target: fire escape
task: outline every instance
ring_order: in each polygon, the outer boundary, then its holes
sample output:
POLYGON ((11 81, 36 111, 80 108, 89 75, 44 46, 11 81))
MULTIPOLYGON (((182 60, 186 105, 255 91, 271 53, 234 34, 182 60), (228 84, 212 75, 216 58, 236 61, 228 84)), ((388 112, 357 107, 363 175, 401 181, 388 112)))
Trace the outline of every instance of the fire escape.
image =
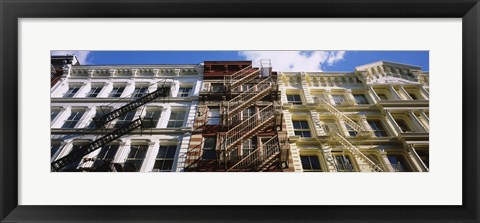
MULTIPOLYGON (((339 129, 335 126, 330 126, 327 124, 322 124, 318 116, 316 114, 312 116, 313 122, 327 135, 328 135, 331 141, 337 142, 357 159, 358 159, 364 162, 369 166, 372 171, 377 172, 384 172, 383 168, 378 164, 373 161, 369 158, 356 146, 352 143, 340 133, 339 129)), ((330 103, 325 94, 323 97, 318 98, 314 98, 317 104, 321 106, 325 109, 340 121, 342 121, 347 125, 354 131, 356 132, 356 137, 369 137, 373 134, 352 120, 330 103)), ((331 152, 332 148, 324 148, 323 151, 325 157, 328 162, 337 169, 337 164, 335 159, 331 152)))
MULTIPOLYGON (((127 134, 140 127, 150 128, 151 120, 146 120, 142 118, 137 118, 109 132, 90 143, 81 147, 80 149, 73 151, 59 159, 58 159, 51 163, 51 168, 53 172, 61 171, 65 167, 81 159, 86 155, 96 150, 105 146, 109 143, 127 134)), ((168 97, 171 89, 166 84, 166 79, 160 88, 141 97, 115 110, 114 110, 92 120, 95 124, 96 130, 101 131, 105 130, 108 123, 160 97, 168 97)), ((118 165, 115 165, 116 171, 123 171, 122 167, 118 165)))
POLYGON ((226 131, 217 134, 218 138, 216 148, 216 160, 208 162, 202 161, 202 157, 200 157, 185 167, 186 171, 200 171, 204 170, 211 171, 264 171, 272 169, 280 169, 281 165, 286 163, 288 153, 288 149, 284 143, 287 137, 279 137, 278 128, 281 128, 282 120, 280 106, 277 101, 278 93, 276 77, 272 75, 270 61, 268 60, 263 60, 224 78, 224 84, 227 94, 240 93, 229 100, 222 103, 221 109, 221 125, 226 131), (257 143, 257 147, 247 154, 239 155, 238 148, 242 143, 259 134, 272 129, 271 134, 266 141, 257 143), (248 118, 240 119, 241 112, 258 103, 264 106, 260 108, 258 112, 248 118), (239 87, 247 83, 255 83, 246 89, 239 91, 239 87), (268 96, 272 97, 266 106, 262 103, 262 99, 268 96), (256 65, 260 67, 253 67, 256 65))

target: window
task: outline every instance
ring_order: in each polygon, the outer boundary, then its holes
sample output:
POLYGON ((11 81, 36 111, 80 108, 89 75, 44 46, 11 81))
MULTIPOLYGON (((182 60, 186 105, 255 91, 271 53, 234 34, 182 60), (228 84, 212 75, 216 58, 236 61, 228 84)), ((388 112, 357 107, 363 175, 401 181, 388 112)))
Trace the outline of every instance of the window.
POLYGON ((361 105, 362 104, 369 104, 368 100, 364 94, 353 94, 354 97, 357 104, 361 105))
POLYGON ((372 129, 375 135, 375 136, 380 137, 388 137, 388 135, 380 120, 368 120, 368 122, 372 129))
POLYGON ((345 99, 346 98, 342 95, 332 95, 332 97, 334 101, 335 105, 342 105, 342 104, 345 99))
POLYGON ((120 97, 122 94, 125 88, 126 87, 113 87, 113 88, 108 97, 120 97))
POLYGON ((144 117, 143 123, 145 127, 150 128, 156 128, 157 125, 160 117, 161 115, 161 111, 154 108, 150 109, 147 109, 146 113, 144 117))
POLYGON ((214 137, 207 137, 209 138, 205 138, 204 142, 203 147, 202 159, 209 160, 216 159, 216 138, 214 137))
POLYGON ((80 87, 70 87, 64 95, 63 97, 66 98, 70 98, 74 96, 78 91, 80 87))
POLYGON ((105 145, 107 146, 103 146, 99 153, 96 157, 95 161, 94 166, 100 166, 103 164, 107 164, 112 163, 117 152, 119 147, 119 145, 105 145))
POLYGON ((209 108, 208 111, 208 119, 207 124, 210 125, 219 125, 220 123, 220 117, 219 108, 217 107, 215 108, 209 108))
POLYGON ((163 172, 170 172, 172 169, 173 164, 175 155, 176 154, 177 146, 175 145, 161 145, 158 152, 155 163, 153 168, 159 170, 163 172))
POLYGON ((70 115, 64 123, 62 127, 63 128, 74 128, 75 126, 83 115, 84 115, 84 111, 74 111, 72 110, 70 115))
POLYGON ((407 162, 403 156, 401 155, 387 155, 387 157, 392 167, 395 172, 411 172, 411 170, 407 162))
POLYGON ((88 94, 87 93, 87 97, 93 98, 97 97, 101 90, 102 90, 103 86, 95 86, 97 87, 92 86, 88 94))
POLYGON ((351 160, 349 156, 343 154, 341 155, 334 155, 335 158, 336 168, 338 172, 355 172, 355 169, 351 160))
POLYGON ((249 154, 255 150, 256 138, 257 137, 254 137, 247 140, 242 143, 242 155, 245 156, 249 154))
POLYGON ((141 97, 145 96, 148 90, 148 87, 147 86, 144 86, 140 87, 136 87, 133 92, 132 97, 136 98, 141 97))
POLYGON ((167 128, 178 128, 183 126, 184 121, 186 113, 185 111, 180 111, 176 110, 178 111, 172 111, 170 116, 170 120, 168 121, 167 128))
POLYGON ((302 103, 301 96, 298 94, 290 94, 286 96, 288 97, 287 98, 288 102, 294 105, 301 105, 302 103))
POLYGON ((294 131, 296 136, 305 137, 311 137, 311 134, 308 123, 307 121, 292 121, 294 127, 294 131))
POLYGON ((388 98, 385 94, 381 93, 379 93, 377 94, 381 101, 382 100, 388 100, 388 98))
POLYGON ((125 125, 130 123, 133 119, 136 113, 136 110, 132 111, 131 111, 125 114, 120 116, 115 124, 115 128, 119 128, 125 125))
POLYGON ((126 157, 125 166, 125 172, 139 172, 140 170, 147 153, 148 147, 147 145, 132 145, 130 149, 130 151, 127 158, 126 157))
POLYGON ((301 156, 301 160, 302 166, 304 172, 320 172, 322 171, 318 157, 319 156, 301 156))
POLYGON ((181 87, 180 89, 179 87, 178 96, 179 97, 189 97, 192 90, 192 87, 181 87))
POLYGON ((56 116, 60 113, 60 109, 58 108, 52 108, 51 111, 51 120, 52 122, 54 118, 55 119, 56 116))
POLYGON ((413 131, 411 129, 408 125, 405 120, 401 119, 395 119, 395 121, 400 128, 402 132, 409 132, 413 131))

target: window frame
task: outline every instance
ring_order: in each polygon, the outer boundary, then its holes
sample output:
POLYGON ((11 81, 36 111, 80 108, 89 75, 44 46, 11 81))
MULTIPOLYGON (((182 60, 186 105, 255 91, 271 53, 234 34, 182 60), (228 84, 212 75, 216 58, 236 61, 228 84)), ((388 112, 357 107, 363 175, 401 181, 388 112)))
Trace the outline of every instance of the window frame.
POLYGON ((379 119, 367 119, 367 121, 375 136, 378 137, 388 137, 390 136, 386 128, 384 127, 386 126, 383 122, 383 120, 379 119), (382 128, 382 130, 374 129, 372 126, 371 122, 375 122, 379 123, 382 128), (385 132, 385 135, 379 136, 376 133, 379 132, 385 132))
POLYGON ((347 154, 343 152, 337 152, 332 154, 334 158, 335 166, 336 171, 339 172, 359 172, 357 168, 357 166, 353 156, 349 154, 347 154), (345 166, 346 168, 345 163, 342 162, 342 166, 341 171, 339 171, 339 167, 338 158, 339 157, 347 158, 347 160, 350 165, 348 171, 344 171, 348 169, 345 169, 345 166))
MULTIPOLYGON (((62 124, 61 128, 65 128, 72 129, 76 127, 79 123, 81 118, 85 115, 86 111, 85 110, 77 109, 73 109, 70 114, 68 118, 65 119, 63 124, 62 124), (76 123, 72 125, 74 126, 69 127, 66 127, 67 123, 67 122, 71 123, 75 122, 76 123), (76 114, 73 118, 72 116, 75 112, 76 114), (78 114, 78 113, 82 113, 81 114, 79 117, 78 114), (79 118, 75 120, 76 117, 77 117, 79 118), (74 119, 71 119, 72 118, 74 119)), ((69 126, 71 125, 70 123, 69 126)))
POLYGON ((76 96, 80 90, 81 86, 74 85, 70 85, 66 92, 64 93, 62 97, 65 98, 72 98, 76 96), (73 91, 75 92, 70 92, 73 91))
POLYGON ((397 152, 393 152, 391 153, 387 153, 386 156, 387 159, 391 168, 394 169, 394 172, 414 172, 414 168, 412 164, 408 161, 407 156, 406 156, 402 153, 397 152), (392 157, 401 157, 400 160, 397 159, 398 162, 395 164, 391 162, 393 161, 389 158, 392 157), (396 167, 393 166, 399 164, 399 162, 402 168, 402 170, 401 171, 397 171, 396 167))
POLYGON ((298 136, 304 138, 311 138, 313 137, 312 130, 311 132, 309 121, 304 119, 300 119, 296 120, 292 120, 293 129, 295 136, 298 136), (295 122, 298 122, 301 128, 296 128, 295 126, 295 122), (307 133, 311 136, 305 137, 305 132, 309 132, 307 133), (306 129, 305 126, 301 125, 304 123, 306 123, 306 129), (297 132, 300 133, 302 134, 297 134, 297 132))
POLYGON ((137 168, 133 171, 125 169, 125 172, 140 172, 142 167, 144 163, 146 158, 146 154, 148 153, 149 145, 141 144, 136 144, 134 145, 130 145, 129 151, 126 158, 125 159, 124 163, 125 167, 127 167, 127 163, 131 163, 135 164, 135 162, 139 162, 141 164, 138 166, 134 165, 133 167, 137 168), (130 157, 131 154, 133 149, 135 149, 137 150, 134 155, 133 157, 130 157), (140 153, 139 152, 140 149, 145 150, 144 152, 140 153), (138 154, 143 155, 143 157, 137 157, 138 154))
POLYGON ((300 159, 302 167, 303 172, 325 172, 323 169, 322 164, 320 160, 321 160, 318 155, 316 155, 302 154, 301 156, 300 154, 300 159), (314 169, 313 165, 311 161, 312 156, 313 157, 316 158, 317 162, 318 160, 318 169, 314 169), (307 157, 309 162, 308 165, 309 163, 310 168, 306 168, 306 163, 304 163, 303 157, 307 157))
POLYGON ((148 94, 148 90, 149 86, 145 85, 137 85, 139 86, 135 86, 134 90, 131 96, 133 98, 140 98, 148 94))
POLYGON ((286 95, 288 103, 292 104, 293 105, 303 105, 303 101, 300 93, 290 93, 286 94, 286 95), (293 97, 292 100, 290 100, 290 97, 293 97), (298 101, 295 97, 297 97, 298 95, 298 101))
POLYGON ((178 91, 177 93, 177 97, 181 97, 183 98, 190 97, 192 94, 193 90, 193 86, 181 86, 178 91), (182 91, 182 89, 185 90, 185 89, 189 89, 189 91, 185 92, 186 91, 182 91))
POLYGON ((154 162, 153 169, 158 169, 159 171, 157 172, 172 172, 174 169, 175 160, 178 149, 178 145, 174 144, 164 144, 160 143, 158 151, 156 156, 155 157, 154 162), (166 148, 165 147, 167 148, 165 153, 163 157, 159 157, 162 148, 166 148), (171 162, 170 167, 169 169, 163 169, 164 166, 166 162, 171 162), (173 147, 173 151, 174 151, 171 157, 167 157, 168 154, 169 156, 169 151, 172 150, 173 147), (161 168, 156 168, 157 166, 157 162, 162 163, 161 168))
POLYGON ((352 94, 355 100, 355 103, 358 105, 366 105, 370 104, 370 103, 366 94, 362 93, 354 93, 352 94), (358 101, 357 96, 360 96, 364 98, 365 100, 364 102, 366 103, 362 103, 360 102, 359 104, 359 99, 358 101))
POLYGON ((216 148, 217 144, 216 140, 217 140, 215 136, 205 136, 203 140, 202 147, 202 152, 201 159, 204 160, 213 160, 217 159, 216 148), (206 147, 206 143, 209 142, 207 143, 212 143, 212 145, 208 147, 206 147), (206 149, 207 148, 209 149, 206 149))
POLYGON ((123 94, 125 90, 126 86, 113 86, 113 87, 108 96, 110 98, 120 98, 123 94), (121 92, 120 90, 121 88, 121 92))
POLYGON ((338 105, 336 106, 343 105, 345 103, 346 99, 345 95, 343 94, 331 94, 332 100, 333 98, 334 105, 338 105), (341 101, 337 101, 337 99, 339 99, 340 97, 341 101))
POLYGON ((170 114, 169 119, 167 122, 167 128, 180 128, 184 126, 185 124, 185 120, 187 116, 187 111, 184 109, 173 109, 170 114), (175 113, 180 113, 178 112, 183 112, 184 114, 183 119, 178 119, 178 114, 176 115, 176 119, 172 119, 172 114, 175 113), (170 126, 170 123, 173 123, 171 122, 176 123, 172 126, 170 126), (181 125, 179 126, 176 125, 181 122, 181 125))
POLYGON ((95 85, 91 86, 91 87, 89 91, 86 95, 87 98, 92 98, 97 98, 99 94, 100 94, 104 87, 103 85, 95 85), (93 97, 92 96, 92 95, 96 95, 93 97), (93 89, 93 93, 92 91, 93 89))

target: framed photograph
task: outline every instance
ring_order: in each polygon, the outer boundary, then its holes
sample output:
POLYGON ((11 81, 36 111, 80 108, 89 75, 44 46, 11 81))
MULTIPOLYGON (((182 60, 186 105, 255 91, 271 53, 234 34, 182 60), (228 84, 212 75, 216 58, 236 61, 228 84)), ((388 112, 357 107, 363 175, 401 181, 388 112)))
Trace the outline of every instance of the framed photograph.
POLYGON ((108 1, 98 2, 82 0, 38 1, 1 1, 0 108, 1 187, 0 222, 295 222, 479 222, 479 200, 478 105, 479 4, 477 0, 463 1, 261 1, 256 2, 218 1, 108 1), (43 74, 50 71, 50 80, 43 74))

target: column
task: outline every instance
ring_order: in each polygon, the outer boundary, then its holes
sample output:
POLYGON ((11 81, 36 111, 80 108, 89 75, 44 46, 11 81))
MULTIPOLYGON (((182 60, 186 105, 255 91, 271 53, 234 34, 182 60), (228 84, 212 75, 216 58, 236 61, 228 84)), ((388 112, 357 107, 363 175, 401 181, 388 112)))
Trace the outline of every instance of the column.
POLYGON ((82 83, 82 85, 79 90, 75 95, 74 98, 81 97, 86 97, 87 93, 89 92, 91 88, 91 84, 89 82, 87 83, 82 83))
POLYGON ((385 115, 387 118, 387 123, 391 125, 393 131, 395 136, 398 136, 398 134, 403 132, 394 119, 390 112, 391 111, 385 111, 385 115))
POLYGON ((367 90, 367 95, 371 98, 374 103, 375 104, 376 104, 381 100, 371 85, 368 85, 367 90))
POLYGON ((92 114, 92 110, 95 112, 95 108, 96 107, 89 107, 85 109, 85 113, 83 115, 79 120, 77 124, 76 123, 75 128, 81 128, 85 127, 92 121, 91 118, 96 114, 94 113, 92 114))
POLYGON ((147 152, 144 160, 139 172, 151 172, 154 166, 156 156, 159 150, 159 141, 157 140, 154 142, 149 142, 147 152))
POLYGON ((417 128, 420 129, 420 132, 428 132, 428 129, 423 126, 423 125, 418 119, 414 113, 412 109, 408 110, 407 114, 411 119, 414 125, 416 125, 417 128))
POLYGON ((426 90, 423 86, 419 86, 420 91, 425 98, 425 100, 429 100, 429 92, 427 91, 426 90))
POLYGON ((424 110, 420 110, 418 111, 420 115, 419 117, 423 120, 421 120, 424 125, 428 130, 429 128, 429 117, 425 114, 424 110))
POLYGON ((158 128, 166 128, 168 121, 170 117, 170 110, 169 112, 168 107, 162 107, 159 121, 157 125, 158 128))
POLYGON ((388 87, 391 93, 394 98, 394 99, 401 100, 401 98, 397 92, 396 91, 394 87, 392 86, 394 85, 388 85, 388 87))
POLYGON ((346 92, 345 97, 347 101, 347 104, 350 105, 354 105, 356 102, 351 89, 347 89, 346 92))
POLYGON ((360 121, 361 123, 358 124, 361 125, 362 125, 361 122, 362 124, 363 122, 363 126, 366 131, 370 131, 371 132, 373 131, 370 125, 367 120, 365 115, 360 115, 360 121))
POLYGON ((423 162, 418 155, 411 144, 409 144, 407 150, 407 154, 408 156, 411 160, 414 165, 416 170, 418 170, 418 172, 428 172, 428 168, 425 166, 423 162))
POLYGON ((335 105, 335 103, 331 93, 331 91, 332 90, 328 89, 326 90, 325 91, 325 98, 324 98, 329 104, 334 105, 335 105))
POLYGON ((122 97, 131 97, 134 91, 135 87, 135 85, 133 81, 131 81, 127 83, 125 87, 124 91, 121 96, 122 97))
POLYGON ((408 93, 401 84, 400 86, 399 84, 399 88, 400 90, 403 94, 406 100, 413 100, 408 93))
POLYGON ((346 127, 346 125, 344 121, 345 120, 339 119, 338 120, 338 124, 340 125, 339 128, 339 132, 341 132, 343 136, 348 136, 346 137, 350 136, 346 127))

